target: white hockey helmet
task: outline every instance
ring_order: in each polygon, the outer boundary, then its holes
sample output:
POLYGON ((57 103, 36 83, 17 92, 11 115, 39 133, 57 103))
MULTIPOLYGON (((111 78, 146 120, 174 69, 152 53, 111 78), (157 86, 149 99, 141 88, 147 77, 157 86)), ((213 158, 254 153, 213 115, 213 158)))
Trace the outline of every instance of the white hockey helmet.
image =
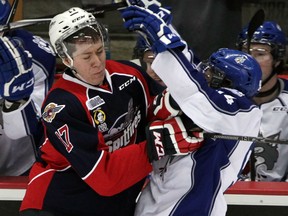
POLYGON ((51 21, 49 27, 49 35, 51 44, 56 52, 62 59, 67 57, 71 59, 70 54, 67 53, 68 50, 64 40, 70 36, 79 33, 86 27, 92 28, 94 35, 91 37, 96 37, 103 41, 103 27, 96 19, 92 14, 78 7, 74 7, 62 13, 55 16, 51 21))

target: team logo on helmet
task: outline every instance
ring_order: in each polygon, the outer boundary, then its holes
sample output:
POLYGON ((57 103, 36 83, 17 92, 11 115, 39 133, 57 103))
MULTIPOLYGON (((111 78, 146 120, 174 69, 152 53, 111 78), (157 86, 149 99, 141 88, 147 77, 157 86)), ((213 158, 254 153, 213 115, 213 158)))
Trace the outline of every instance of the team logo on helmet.
POLYGON ((236 63, 241 64, 246 60, 243 56, 238 56, 240 57, 236 57, 235 60, 236 63))
POLYGON ((54 118, 55 118, 56 114, 60 112, 65 106, 66 105, 58 105, 54 103, 49 103, 45 108, 43 114, 42 113, 42 118, 47 122, 51 123, 54 118))

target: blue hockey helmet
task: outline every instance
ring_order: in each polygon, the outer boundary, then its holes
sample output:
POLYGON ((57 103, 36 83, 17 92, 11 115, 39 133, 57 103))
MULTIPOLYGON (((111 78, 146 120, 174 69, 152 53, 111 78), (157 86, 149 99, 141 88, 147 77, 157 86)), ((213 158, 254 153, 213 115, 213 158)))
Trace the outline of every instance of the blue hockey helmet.
MULTIPOLYGON (((285 55, 286 45, 286 37, 280 26, 275 22, 273 21, 265 21, 253 34, 251 39, 251 43, 255 43, 266 44, 272 47, 272 51, 271 53, 274 58, 274 59, 279 60, 283 59, 285 55)), ((248 27, 244 27, 238 37, 236 45, 237 45, 239 49, 242 49, 242 47, 247 41, 247 31, 248 27)))
POLYGON ((6 24, 6 21, 9 15, 11 8, 11 6, 9 2, 5 0, 1 0, 0 3, 0 25, 6 24))
POLYGON ((221 48, 212 54, 209 58, 209 65, 214 72, 223 74, 223 80, 228 80, 230 84, 229 88, 230 87, 238 90, 245 94, 248 97, 252 97, 257 94, 261 87, 261 82, 262 74, 260 66, 256 60, 250 55, 242 51, 225 48, 221 48))

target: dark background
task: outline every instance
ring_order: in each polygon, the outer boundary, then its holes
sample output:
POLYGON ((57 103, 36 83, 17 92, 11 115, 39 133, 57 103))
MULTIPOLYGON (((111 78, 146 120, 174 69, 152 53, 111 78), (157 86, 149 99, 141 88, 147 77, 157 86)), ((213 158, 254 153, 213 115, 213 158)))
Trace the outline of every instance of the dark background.
MULTIPOLYGON (((162 6, 172 6, 173 23, 182 36, 195 51, 201 59, 208 58, 211 53, 222 47, 235 48, 235 42, 238 34, 243 26, 247 24, 255 12, 261 8, 265 10, 266 20, 273 20, 279 23, 286 35, 288 35, 288 0, 162 0, 162 6)), ((135 34, 131 33, 124 29, 121 17, 118 11, 108 12, 102 16, 98 17, 99 21, 108 25, 111 38, 111 47, 112 53, 111 58, 116 59, 130 59, 132 55, 132 48, 135 43, 135 34)), ((35 18, 43 16, 52 15, 68 9, 73 6, 84 7, 91 4, 98 5, 108 4, 112 2, 111 0, 60 0, 62 1, 52 0, 47 1, 41 0, 25 0, 23 3, 23 18, 35 18)), ((38 25, 29 29, 47 38, 48 25, 38 25)))

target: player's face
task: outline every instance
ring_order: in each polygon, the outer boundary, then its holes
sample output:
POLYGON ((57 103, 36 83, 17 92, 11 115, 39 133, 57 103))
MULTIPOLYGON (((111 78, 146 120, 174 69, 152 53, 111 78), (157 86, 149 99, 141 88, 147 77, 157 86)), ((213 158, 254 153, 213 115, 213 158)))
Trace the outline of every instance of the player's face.
POLYGON ((95 43, 86 43, 76 44, 76 51, 72 53, 73 63, 73 67, 75 68, 81 79, 84 79, 84 81, 92 85, 101 85, 103 82, 105 75, 105 66, 106 56, 105 52, 104 45, 101 40, 100 40, 95 43))
MULTIPOLYGON (((262 80, 265 80, 271 73, 273 71, 274 63, 273 57, 271 53, 271 48, 269 45, 263 44, 251 44, 250 47, 250 54, 256 59, 260 66, 262 71, 262 80)), ((243 51, 247 52, 247 49, 244 48, 243 51)))
POLYGON ((160 85, 165 86, 164 82, 163 82, 160 78, 154 71, 151 67, 151 65, 153 61, 155 58, 155 56, 153 52, 151 51, 146 51, 143 56, 143 61, 146 63, 147 67, 146 71, 149 76, 160 84, 160 85))

